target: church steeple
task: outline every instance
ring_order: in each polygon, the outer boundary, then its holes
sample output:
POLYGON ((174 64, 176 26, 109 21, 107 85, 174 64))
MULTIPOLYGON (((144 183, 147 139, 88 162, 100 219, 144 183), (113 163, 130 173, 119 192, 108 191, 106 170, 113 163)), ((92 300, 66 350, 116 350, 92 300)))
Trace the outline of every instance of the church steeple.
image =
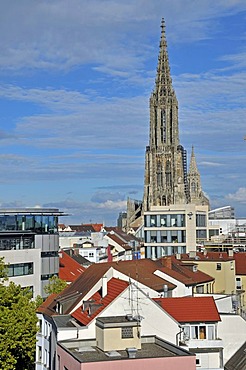
POLYGON ((190 202, 199 205, 209 205, 209 201, 205 196, 203 193, 201 184, 200 175, 199 171, 198 170, 195 156, 194 152, 194 148, 192 145, 192 150, 191 154, 189 170, 187 177, 189 188, 190 198, 190 202))
POLYGON ((190 173, 194 174, 198 174, 200 177, 196 162, 196 160, 194 152, 194 146, 192 146, 191 158, 190 160, 189 173, 192 174, 190 173))
MULTIPOLYGON (((197 166, 193 147, 189 169, 189 174, 187 174, 187 164, 186 151, 179 141, 178 103, 172 83, 167 46, 164 18, 161 23, 161 28, 160 43, 155 84, 149 100, 150 116, 149 142, 145 154, 145 169, 144 194, 141 211, 141 216, 146 211, 151 211, 153 207, 190 204, 201 205, 209 205, 208 199, 204 196, 201 186, 200 175, 197 166)), ((127 218, 129 226, 131 221, 136 219, 137 212, 139 214, 140 206, 135 200, 131 207, 127 207, 127 218)), ((171 207, 166 207, 170 210, 171 207)))
POLYGON ((183 148, 179 143, 178 110, 178 104, 172 84, 167 48, 164 19, 162 19, 161 26, 161 36, 156 78, 154 91, 152 93, 150 99, 150 130, 149 145, 146 150, 144 209, 147 210, 152 206, 188 203, 188 195, 186 189, 186 153, 183 148))
POLYGON ((162 18, 161 27, 161 34, 160 47, 158 61, 157 73, 156 80, 156 87, 155 91, 158 96, 158 98, 160 98, 164 96, 168 96, 173 92, 171 74, 170 76, 170 71, 168 55, 166 38, 165 31, 165 23, 164 18, 162 18))

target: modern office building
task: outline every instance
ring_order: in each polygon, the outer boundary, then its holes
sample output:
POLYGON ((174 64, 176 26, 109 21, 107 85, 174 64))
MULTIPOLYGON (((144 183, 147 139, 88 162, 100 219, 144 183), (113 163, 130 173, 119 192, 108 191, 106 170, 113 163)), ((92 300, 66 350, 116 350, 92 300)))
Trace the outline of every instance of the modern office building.
POLYGON ((59 265, 59 258, 58 254, 59 246, 58 223, 58 217, 66 215, 57 209, 39 208, 16 208, 14 209, 0 209, 0 257, 4 257, 4 262, 8 267, 8 272, 9 280, 21 285, 23 288, 28 287, 33 293, 33 298, 38 295, 45 296, 43 287, 48 283, 49 278, 54 275, 58 275, 59 265))
POLYGON ((185 204, 183 205, 179 205, 151 207, 151 210, 144 213, 144 234, 145 257, 155 259, 169 255, 186 253, 196 251, 197 247, 197 243, 201 243, 207 240, 209 232, 208 217, 208 206, 199 206, 192 204, 185 204))

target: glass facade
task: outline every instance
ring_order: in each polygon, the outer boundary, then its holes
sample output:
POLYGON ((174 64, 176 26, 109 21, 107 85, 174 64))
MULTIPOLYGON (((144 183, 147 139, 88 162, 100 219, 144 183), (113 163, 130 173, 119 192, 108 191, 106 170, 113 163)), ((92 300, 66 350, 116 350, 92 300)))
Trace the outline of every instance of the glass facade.
POLYGON ((185 214, 166 214, 164 215, 145 215, 145 222, 144 220, 145 227, 185 227, 185 214))
POLYGON ((178 246, 170 245, 168 246, 149 246, 145 247, 145 256, 146 258, 157 259, 161 257, 166 256, 177 254, 177 253, 180 254, 186 253, 186 247, 177 245, 178 246))
POLYGON ((164 230, 166 231, 160 230, 145 230, 145 243, 185 243, 186 241, 186 231, 184 230, 164 230))
POLYGON ((0 232, 13 231, 30 231, 34 232, 38 234, 43 234, 47 233, 51 234, 58 231, 58 217, 51 215, 0 215, 0 232))
POLYGON ((22 236, 10 237, 12 236, 6 237, 0 237, 0 251, 3 250, 13 250, 30 249, 34 248, 34 237, 33 235, 29 236, 30 235, 24 235, 26 236, 20 235, 22 236))

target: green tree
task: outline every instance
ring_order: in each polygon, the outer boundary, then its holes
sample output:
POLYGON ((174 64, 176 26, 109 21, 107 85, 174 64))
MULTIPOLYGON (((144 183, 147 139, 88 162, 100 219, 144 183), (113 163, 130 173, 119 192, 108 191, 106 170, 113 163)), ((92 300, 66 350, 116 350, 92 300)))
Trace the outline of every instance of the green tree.
POLYGON ((54 275, 49 279, 49 283, 44 287, 44 290, 46 294, 59 293, 67 286, 67 282, 59 278, 58 276, 54 275))
POLYGON ((17 285, 12 282, 8 283, 5 283, 6 277, 6 272, 2 258, 0 264, 0 369, 5 370, 29 370, 34 369, 37 325, 37 318, 35 310, 35 302, 31 301, 31 292, 27 289, 22 289, 20 285, 17 285))

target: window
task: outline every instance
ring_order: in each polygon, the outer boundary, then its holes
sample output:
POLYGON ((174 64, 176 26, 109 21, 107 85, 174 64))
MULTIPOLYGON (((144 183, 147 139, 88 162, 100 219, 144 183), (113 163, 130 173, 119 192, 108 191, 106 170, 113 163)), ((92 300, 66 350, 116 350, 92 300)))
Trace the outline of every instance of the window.
POLYGON ((0 250, 10 250, 29 249, 34 248, 34 237, 32 236, 28 237, 15 237, 1 238, 0 241, 0 250))
POLYGON ((207 327, 207 336, 209 340, 214 340, 215 338, 214 326, 210 325, 207 327))
POLYGON ((161 243, 166 243, 167 241, 167 231, 161 231, 160 236, 161 234, 161 243))
POLYGON ((200 359, 198 358, 196 358, 196 366, 201 366, 200 359))
POLYGON ((189 340, 190 336, 190 327, 188 326, 184 326, 183 329, 183 340, 185 341, 189 340))
POLYGON ((11 264, 7 266, 8 270, 8 276, 10 277, 26 275, 29 275, 34 273, 33 267, 33 263, 20 263, 18 264, 11 264))
POLYGON ((191 326, 191 339, 206 339, 206 326, 202 325, 198 326, 191 326))
POLYGON ((206 215, 202 214, 197 214, 196 217, 196 226, 199 227, 205 227, 206 225, 206 215))
POLYGON ((215 326, 213 325, 206 325, 203 324, 199 325, 194 325, 189 326, 187 325, 183 327, 183 340, 186 341, 190 339, 197 339, 204 340, 202 339, 214 340, 215 338, 215 326))
POLYGON ((131 327, 122 327, 121 332, 122 339, 131 338, 133 338, 133 328, 131 327))
POLYGON ((42 347, 40 346, 38 346, 37 357, 37 361, 40 362, 42 361, 42 347))
POLYGON ((154 227, 155 225, 156 227, 156 216, 154 215, 150 217, 150 226, 154 227))
POLYGON ((202 229, 204 230, 197 230, 196 233, 196 238, 199 239, 206 239, 207 237, 207 233, 206 229, 202 229))
POLYGON ((94 257, 94 252, 89 252, 89 257, 94 257))
POLYGON ((240 289, 242 289, 242 285, 241 278, 240 277, 236 277, 236 289, 242 290, 240 289))
POLYGON ((156 231, 151 231, 150 236, 150 242, 157 242, 157 235, 156 231))
POLYGON ((204 292, 204 287, 202 284, 201 286, 197 286, 196 288, 196 292, 199 294, 205 293, 204 292))
POLYGON ((45 258, 47 257, 51 258, 52 257, 58 257, 58 252, 54 251, 49 251, 51 252, 41 252, 41 258, 45 258))
POLYGON ((216 266, 216 270, 219 270, 220 272, 221 268, 221 263, 217 263, 216 266))
POLYGON ((165 215, 161 215, 160 218, 160 226, 165 227, 167 224, 167 216, 165 215))
POLYGON ((41 275, 41 280, 48 280, 54 276, 59 276, 56 274, 44 274, 46 275, 41 275))

